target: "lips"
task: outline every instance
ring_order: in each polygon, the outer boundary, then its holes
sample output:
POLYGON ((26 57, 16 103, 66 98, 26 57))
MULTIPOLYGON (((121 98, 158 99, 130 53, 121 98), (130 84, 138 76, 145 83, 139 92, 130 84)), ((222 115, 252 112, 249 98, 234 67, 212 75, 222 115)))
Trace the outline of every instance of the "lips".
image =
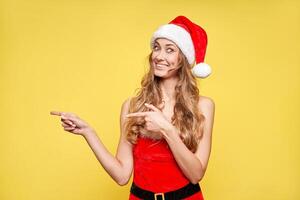
POLYGON ((157 65, 154 67, 158 70, 162 70, 166 68, 165 67, 157 65))
POLYGON ((168 65, 162 64, 156 64, 156 66, 161 67, 167 66, 168 65))
POLYGON ((155 67, 158 69, 165 69, 167 66, 168 65, 155 63, 155 67))

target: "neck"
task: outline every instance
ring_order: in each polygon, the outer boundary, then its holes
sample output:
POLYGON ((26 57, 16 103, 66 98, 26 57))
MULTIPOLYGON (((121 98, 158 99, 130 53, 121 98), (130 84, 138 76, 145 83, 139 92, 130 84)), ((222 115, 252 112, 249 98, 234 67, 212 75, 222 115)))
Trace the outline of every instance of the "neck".
POLYGON ((173 101, 175 98, 175 87, 178 81, 178 77, 172 77, 165 79, 161 79, 159 85, 160 88, 162 92, 162 96, 165 101, 173 101))

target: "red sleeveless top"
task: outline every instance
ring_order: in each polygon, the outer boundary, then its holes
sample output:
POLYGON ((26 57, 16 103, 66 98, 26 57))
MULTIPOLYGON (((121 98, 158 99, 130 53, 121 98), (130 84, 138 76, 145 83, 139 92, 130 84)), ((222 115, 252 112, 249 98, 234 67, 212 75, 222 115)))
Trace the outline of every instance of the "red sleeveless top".
MULTIPOLYGON (((178 189, 188 184, 189 180, 185 176, 177 164, 172 152, 167 143, 165 139, 159 140, 152 140, 152 139, 139 136, 136 143, 133 147, 134 168, 133 181, 136 185, 146 190, 151 191, 155 193, 162 192, 166 192, 178 189)), ((186 200, 204 200, 201 190, 191 196, 184 199, 186 200)), ((130 193, 129 200, 140 200, 140 198, 136 197, 130 193)))

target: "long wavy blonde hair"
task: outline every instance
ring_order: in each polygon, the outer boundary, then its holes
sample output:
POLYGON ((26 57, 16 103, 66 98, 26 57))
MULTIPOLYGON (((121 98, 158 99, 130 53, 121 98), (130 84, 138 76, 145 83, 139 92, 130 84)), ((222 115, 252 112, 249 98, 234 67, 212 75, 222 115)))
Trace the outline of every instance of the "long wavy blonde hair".
MULTIPOLYGON (((191 71, 192 66, 188 62, 186 58, 180 50, 178 59, 180 67, 177 74, 179 80, 175 88, 175 98, 174 113, 171 119, 171 123, 180 131, 180 137, 185 145, 190 151, 195 152, 197 149, 198 144, 203 134, 203 126, 205 118, 199 109, 198 104, 200 97, 196 79, 191 71)), ((152 64, 152 52, 148 55, 148 59, 150 66, 149 70, 143 77, 141 83, 141 88, 138 88, 137 95, 131 98, 129 109, 129 113, 149 111, 149 109, 143 105, 144 103, 148 103, 157 107, 161 110, 160 106, 162 103, 162 92, 159 86, 160 77, 155 76, 152 64)), ((137 118, 128 118, 125 122, 125 131, 127 140, 133 144, 136 144, 137 138, 141 131, 144 130, 145 121, 142 116, 137 118)))

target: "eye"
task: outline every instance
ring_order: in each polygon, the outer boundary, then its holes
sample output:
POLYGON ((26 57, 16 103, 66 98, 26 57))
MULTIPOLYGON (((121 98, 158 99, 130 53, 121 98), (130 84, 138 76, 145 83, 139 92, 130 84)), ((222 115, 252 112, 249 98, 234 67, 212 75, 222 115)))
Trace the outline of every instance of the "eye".
POLYGON ((169 53, 170 53, 174 51, 172 48, 168 48, 167 51, 169 53))

